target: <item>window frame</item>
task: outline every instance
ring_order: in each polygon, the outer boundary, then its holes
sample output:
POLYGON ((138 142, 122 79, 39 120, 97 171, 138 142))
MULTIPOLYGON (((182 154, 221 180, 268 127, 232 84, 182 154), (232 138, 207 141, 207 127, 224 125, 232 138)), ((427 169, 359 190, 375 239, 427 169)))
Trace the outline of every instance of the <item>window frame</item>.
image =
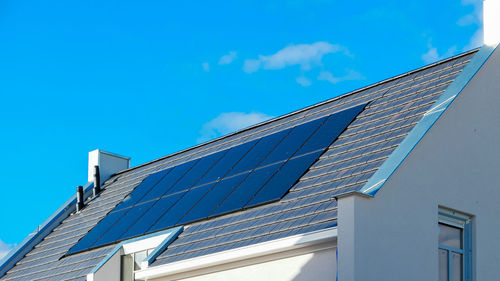
POLYGON ((447 267, 448 271, 448 281, 453 281, 452 271, 452 254, 457 253, 462 254, 462 267, 463 281, 472 281, 472 241, 471 237, 472 231, 472 217, 462 213, 448 209, 443 208, 439 208, 438 226, 441 224, 461 229, 461 238, 463 242, 462 249, 459 249, 443 245, 438 243, 438 249, 446 250, 448 254, 448 263, 447 267))

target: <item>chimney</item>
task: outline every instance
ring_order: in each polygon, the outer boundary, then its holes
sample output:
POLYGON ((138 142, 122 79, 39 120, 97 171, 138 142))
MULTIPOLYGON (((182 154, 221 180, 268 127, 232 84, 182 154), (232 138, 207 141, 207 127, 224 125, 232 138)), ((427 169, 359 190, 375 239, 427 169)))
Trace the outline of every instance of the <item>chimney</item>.
POLYGON ((102 184, 114 174, 118 172, 130 168, 130 158, 112 153, 111 153, 97 149, 96 150, 89 152, 88 171, 88 182, 94 182, 94 196, 96 196, 100 191, 101 182, 102 184))
POLYGON ((484 45, 496 46, 500 41, 500 0, 483 0, 483 18, 484 40, 484 45))

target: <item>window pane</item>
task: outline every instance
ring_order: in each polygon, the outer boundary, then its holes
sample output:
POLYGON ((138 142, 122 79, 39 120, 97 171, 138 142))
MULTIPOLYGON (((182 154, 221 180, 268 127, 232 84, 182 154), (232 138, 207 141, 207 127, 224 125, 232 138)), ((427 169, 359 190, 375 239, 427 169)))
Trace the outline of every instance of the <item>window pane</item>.
POLYGON ((123 281, 133 281, 134 277, 133 279, 133 259, 131 255, 125 255, 121 256, 121 276, 120 280, 123 281))
POLYGON ((448 281, 448 252, 447 250, 439 249, 438 260, 439 258, 439 281, 448 281))
POLYGON ((456 253, 452 253, 452 271, 451 269, 452 275, 452 280, 455 281, 463 281, 463 259, 462 254, 456 253))
POLYGON ((462 249, 462 229, 450 226, 443 224, 439 224, 439 244, 442 245, 459 249, 462 249))
POLYGON ((141 263, 147 256, 147 251, 145 250, 143 251, 134 253, 134 270, 138 270, 142 269, 140 267, 141 263))

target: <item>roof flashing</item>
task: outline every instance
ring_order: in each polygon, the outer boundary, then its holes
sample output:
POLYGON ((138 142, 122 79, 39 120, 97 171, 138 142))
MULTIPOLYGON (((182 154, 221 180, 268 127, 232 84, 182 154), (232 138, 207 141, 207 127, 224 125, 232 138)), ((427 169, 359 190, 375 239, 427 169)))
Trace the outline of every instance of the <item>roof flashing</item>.
POLYGON ((361 193, 373 196, 377 193, 406 158, 446 110, 455 99, 463 90, 473 78, 496 49, 496 46, 491 46, 485 45, 476 53, 472 59, 452 83, 448 86, 443 94, 439 97, 431 108, 424 114, 422 118, 385 161, 377 171, 360 190, 361 193))
POLYGON ((120 280, 120 276, 121 256, 151 249, 155 249, 141 262, 141 267, 147 268, 156 258, 163 251, 174 241, 183 230, 183 226, 179 226, 174 228, 147 235, 123 241, 114 247, 112 251, 97 265, 92 270, 87 276, 87 281, 101 281, 120 280))

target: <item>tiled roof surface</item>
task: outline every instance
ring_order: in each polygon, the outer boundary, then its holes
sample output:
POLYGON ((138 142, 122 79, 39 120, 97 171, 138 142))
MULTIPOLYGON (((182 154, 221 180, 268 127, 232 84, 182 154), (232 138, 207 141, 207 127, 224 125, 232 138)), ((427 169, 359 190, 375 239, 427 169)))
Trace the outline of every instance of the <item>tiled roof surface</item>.
POLYGON ((453 58, 304 109, 216 140, 123 172, 107 181, 100 196, 88 202, 86 207, 80 212, 69 216, 8 272, 0 280, 86 280, 86 275, 111 251, 113 245, 65 257, 65 253, 149 174, 297 125, 364 103, 370 103, 320 158, 280 201, 214 218, 186 225, 183 232, 151 266, 159 265, 311 231, 317 230, 336 225, 337 211, 336 195, 359 190, 368 180, 457 76, 476 52, 473 51, 453 58))

